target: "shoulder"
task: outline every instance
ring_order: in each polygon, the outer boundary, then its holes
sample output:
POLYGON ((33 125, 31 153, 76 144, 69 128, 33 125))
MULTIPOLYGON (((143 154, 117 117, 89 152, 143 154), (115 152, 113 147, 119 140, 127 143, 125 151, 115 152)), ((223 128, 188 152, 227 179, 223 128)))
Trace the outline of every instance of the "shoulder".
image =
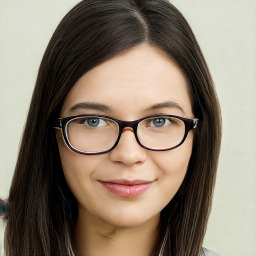
POLYGON ((202 248, 202 250, 199 256, 221 256, 221 255, 208 249, 204 248, 202 248))

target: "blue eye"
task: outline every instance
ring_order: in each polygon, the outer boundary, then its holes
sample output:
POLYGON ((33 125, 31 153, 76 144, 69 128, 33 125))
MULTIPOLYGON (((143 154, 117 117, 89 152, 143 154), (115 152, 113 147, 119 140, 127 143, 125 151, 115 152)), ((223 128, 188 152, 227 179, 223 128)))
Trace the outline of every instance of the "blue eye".
POLYGON ((156 127, 163 127, 166 123, 168 120, 165 118, 157 118, 153 120, 152 121, 153 125, 156 127))
POLYGON ((102 127, 107 125, 105 120, 100 118, 86 118, 88 119, 84 119, 80 121, 80 123, 91 127, 102 127))
POLYGON ((86 121, 89 126, 96 127, 99 125, 100 121, 98 118, 89 118, 91 119, 87 119, 86 121))

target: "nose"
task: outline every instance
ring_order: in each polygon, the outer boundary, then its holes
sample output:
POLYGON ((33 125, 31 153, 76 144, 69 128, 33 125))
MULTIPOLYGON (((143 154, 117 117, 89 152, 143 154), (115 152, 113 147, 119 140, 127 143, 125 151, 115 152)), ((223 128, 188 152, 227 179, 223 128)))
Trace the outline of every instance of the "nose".
POLYGON ((122 134, 117 146, 109 153, 109 156, 112 161, 122 163, 128 166, 131 166, 135 164, 142 163, 146 160, 146 150, 139 145, 136 139, 133 131, 131 127, 127 127, 123 129, 122 134))

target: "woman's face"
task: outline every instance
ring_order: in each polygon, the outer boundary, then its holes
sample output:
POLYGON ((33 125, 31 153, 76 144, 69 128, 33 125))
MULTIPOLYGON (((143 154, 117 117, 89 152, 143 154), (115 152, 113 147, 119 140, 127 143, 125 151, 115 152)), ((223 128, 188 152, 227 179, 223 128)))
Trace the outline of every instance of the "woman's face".
MULTIPOLYGON (((69 150, 63 141, 61 136, 58 136, 58 144, 64 173, 68 184, 78 202, 79 216, 88 216, 95 220, 105 223, 114 227, 134 227, 156 218, 158 219, 160 211, 164 208, 173 197, 179 188, 185 176, 192 150, 193 132, 189 133, 185 142, 179 147, 173 150, 157 152, 144 149, 137 143, 132 129, 124 128, 118 145, 110 152, 97 155, 82 155, 69 150)), ((176 115, 189 118, 194 118, 185 79, 180 69, 160 50, 145 44, 136 47, 109 60, 91 70, 82 76, 70 92, 62 109, 61 117, 86 114, 98 114, 107 115, 122 120, 129 121, 138 119, 155 114, 161 114, 176 115), (95 103, 91 109, 90 104, 76 105, 80 103, 95 103), (99 105, 104 107, 94 107, 99 105)))

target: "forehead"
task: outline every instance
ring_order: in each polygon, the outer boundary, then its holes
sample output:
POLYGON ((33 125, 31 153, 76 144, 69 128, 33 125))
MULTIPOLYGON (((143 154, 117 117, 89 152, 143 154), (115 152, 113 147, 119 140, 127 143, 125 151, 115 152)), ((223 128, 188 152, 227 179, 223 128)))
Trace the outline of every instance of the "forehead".
POLYGON ((86 102, 92 102, 107 105, 114 114, 121 115, 125 113, 127 118, 137 115, 152 106, 163 102, 167 102, 171 101, 181 105, 185 113, 188 117, 192 116, 191 104, 186 82, 185 78, 180 69, 166 54, 154 47, 147 45, 140 45, 125 52, 103 63, 84 74, 74 86, 68 95, 61 113, 67 114, 72 107, 76 104, 86 102))

